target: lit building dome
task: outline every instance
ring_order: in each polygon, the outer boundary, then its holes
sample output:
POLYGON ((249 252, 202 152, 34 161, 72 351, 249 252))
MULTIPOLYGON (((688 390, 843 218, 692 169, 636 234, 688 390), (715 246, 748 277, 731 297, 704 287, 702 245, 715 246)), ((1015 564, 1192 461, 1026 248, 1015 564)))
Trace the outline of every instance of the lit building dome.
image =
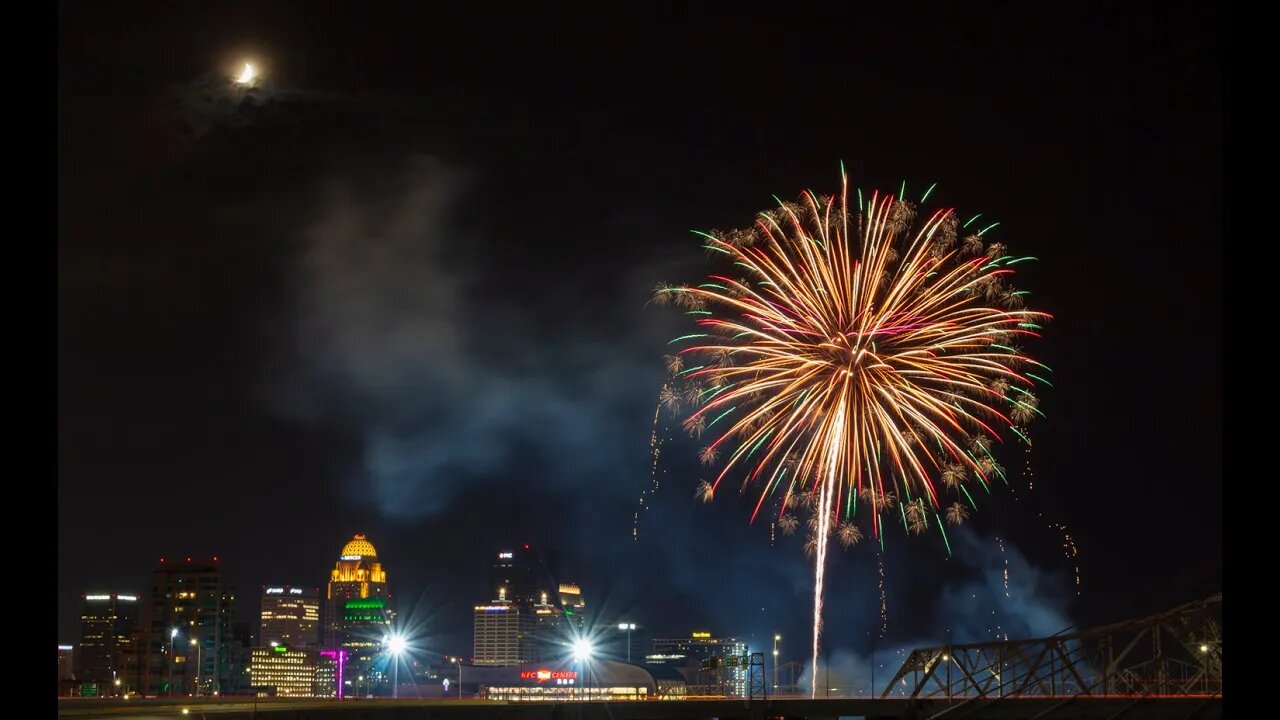
POLYGON ((357 556, 371 558, 377 558, 376 548, 367 540, 365 535, 357 534, 342 548, 341 556, 357 556))

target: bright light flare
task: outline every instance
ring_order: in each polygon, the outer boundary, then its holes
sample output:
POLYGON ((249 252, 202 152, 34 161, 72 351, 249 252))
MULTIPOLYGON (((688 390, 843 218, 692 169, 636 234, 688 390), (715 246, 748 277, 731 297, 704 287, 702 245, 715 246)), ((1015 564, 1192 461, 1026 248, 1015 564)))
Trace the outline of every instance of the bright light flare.
POLYGON ((590 660, 593 656, 594 648, 592 643, 589 639, 581 638, 573 642, 572 649, 572 656, 575 662, 582 662, 590 660))
POLYGON ((395 656, 401 655, 405 652, 407 645, 406 639, 401 635, 396 634, 389 637, 387 641, 387 647, 390 653, 395 656))

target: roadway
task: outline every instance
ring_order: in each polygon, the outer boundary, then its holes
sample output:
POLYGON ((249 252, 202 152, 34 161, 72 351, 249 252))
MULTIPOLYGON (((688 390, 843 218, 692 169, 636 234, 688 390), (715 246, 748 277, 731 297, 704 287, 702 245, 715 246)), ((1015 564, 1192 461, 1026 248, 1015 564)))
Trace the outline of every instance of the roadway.
POLYGON ((811 699, 787 698, 758 701, 715 699, 591 702, 511 702, 476 700, 366 699, 330 700, 221 698, 104 700, 98 699, 59 699, 59 720, 357 720, 708 720, 715 718, 722 720, 833 720, 844 717, 861 717, 870 720, 1089 720, 1222 720, 1221 697, 1023 697, 971 700, 884 698, 811 699))

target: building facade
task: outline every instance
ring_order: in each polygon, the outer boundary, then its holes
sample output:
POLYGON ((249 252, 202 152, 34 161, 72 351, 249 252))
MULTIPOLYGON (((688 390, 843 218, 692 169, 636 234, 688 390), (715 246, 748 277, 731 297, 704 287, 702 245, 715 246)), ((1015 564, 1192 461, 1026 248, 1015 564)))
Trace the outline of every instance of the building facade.
POLYGON ((258 645, 267 647, 274 643, 302 649, 319 649, 320 611, 319 589, 298 587, 287 585, 264 585, 262 591, 258 645))
POLYGON ((496 600, 487 604, 475 606, 473 630, 473 663, 478 666, 511 666, 533 661, 532 640, 535 621, 529 607, 521 603, 505 600, 496 600))
POLYGON ((338 560, 331 572, 325 599, 324 650, 345 650, 347 679, 364 677, 364 694, 372 694, 372 690, 386 685, 385 663, 378 662, 385 640, 390 633, 395 614, 387 576, 378 558, 376 549, 364 534, 356 534, 342 549, 338 560))
POLYGON ((643 700, 649 698, 677 698, 686 695, 686 686, 681 675, 662 667, 646 667, 606 660, 594 660, 588 663, 570 662, 536 663, 521 667, 463 667, 460 679, 467 694, 494 700, 564 702, 571 701, 643 700))
POLYGON ((743 661, 747 653, 746 643, 730 638, 718 638, 705 631, 694 631, 689 637, 677 638, 654 638, 653 643, 653 652, 645 658, 646 664, 677 668, 685 675, 689 686, 696 687, 700 693, 742 696, 746 694, 749 668, 743 661))
POLYGON ((579 587, 569 583, 556 583, 549 569, 536 549, 527 543, 514 549, 504 549, 497 552, 490 570, 491 601, 474 607, 473 644, 473 662, 480 666, 499 666, 554 661, 568 656, 573 638, 585 630, 585 604, 579 587))
POLYGON ((168 696, 226 694, 233 692, 231 619, 233 615, 235 595, 225 584, 218 560, 215 556, 211 562, 192 561, 168 563, 162 557, 160 566, 152 572, 152 584, 142 632, 142 661, 140 693, 153 696, 168 696))
POLYGON ((119 695, 127 691, 125 685, 136 684, 136 672, 131 672, 137 662, 131 662, 139 624, 139 604, 137 595, 118 593, 90 593, 83 596, 81 620, 81 640, 76 677, 82 683, 92 683, 97 696, 119 695))
POLYGON ((251 675, 252 679, 251 691, 258 697, 336 697, 337 667, 333 654, 325 653, 315 649, 296 649, 280 644, 262 647, 252 649, 251 675))
POLYGON ((342 549, 339 559, 331 573, 326 595, 324 638, 324 648, 335 648, 344 644, 344 638, 348 630, 345 618, 347 601, 374 598, 389 599, 390 595, 386 575, 378 559, 375 547, 361 534, 357 534, 342 549))
POLYGON ((560 583, 558 587, 559 593, 559 602, 566 620, 566 627, 580 635, 585 632, 587 623, 586 614, 586 605, 580 588, 577 584, 569 583, 560 583))
POLYGON ((74 646, 59 644, 58 649, 58 697, 72 696, 75 689, 74 656, 74 646))

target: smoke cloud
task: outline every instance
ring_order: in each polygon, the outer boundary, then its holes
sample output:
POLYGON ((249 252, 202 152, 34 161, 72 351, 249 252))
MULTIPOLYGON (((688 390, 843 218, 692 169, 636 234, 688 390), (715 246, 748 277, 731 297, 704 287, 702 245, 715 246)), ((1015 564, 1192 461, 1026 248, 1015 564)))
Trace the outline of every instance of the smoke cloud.
MULTIPOLYGON (((805 658, 812 604, 812 564, 799 553, 800 537, 769 539, 767 519, 745 526, 752 496, 722 492, 712 504, 695 503, 692 490, 707 471, 696 463, 696 446, 667 418, 657 428, 664 441, 654 493, 649 440, 665 345, 680 317, 645 306, 655 282, 689 277, 696 250, 676 264, 659 253, 603 260, 613 265, 603 280, 582 272, 590 257, 560 267, 544 258, 526 272, 522 264, 533 254, 566 252, 553 246, 531 248, 509 238, 509 228, 474 215, 486 178, 436 157, 419 156, 393 166, 353 169, 329 178, 294 269, 297 344, 305 371, 274 387, 270 405, 294 420, 317 423, 339 417, 358 435, 359 461, 347 468, 339 490, 350 500, 371 505, 382 517, 423 527, 448 526, 459 546, 515 541, 522 532, 563 550, 598 617, 678 615, 679 624, 741 638, 754 650, 768 649, 775 633, 786 633, 788 657, 805 658), (632 539, 632 521, 645 488, 649 495, 632 539)), ((876 548, 870 542, 846 552, 833 545, 824 633, 835 687, 869 687, 871 657, 888 668, 897 650, 943 642, 949 630, 955 641, 1051 634, 1066 625, 1051 582, 1012 547, 962 528, 952 534, 956 550, 951 570, 965 579, 942 583, 934 573, 941 551, 931 546, 922 561, 889 559, 890 610, 934 619, 875 641, 879 634, 876 548), (1011 574, 1008 597, 1003 584, 1006 561, 1011 574)), ((564 242, 579 249, 590 235, 650 232, 629 213, 583 220, 564 242)), ((452 571, 480 572, 467 558, 451 558, 452 571)), ((451 583, 426 594, 458 595, 451 583)), ((465 643, 464 627, 450 629, 465 643)))
MULTIPOLYGON (((1046 637, 1074 627, 1067 618, 1065 597, 1069 597, 1059 577, 1036 569, 1017 548, 994 537, 984 537, 965 525, 949 532, 957 550, 953 557, 967 568, 966 579, 936 587, 936 612, 931 626, 906 637, 900 632, 884 640, 861 641, 855 649, 828 638, 831 648, 818 661, 818 693, 837 697, 880 694, 914 648, 944 645, 1046 637)), ((814 667, 807 662, 798 682, 806 692, 811 686, 814 667)), ((908 692, 904 684, 894 690, 908 692)))

